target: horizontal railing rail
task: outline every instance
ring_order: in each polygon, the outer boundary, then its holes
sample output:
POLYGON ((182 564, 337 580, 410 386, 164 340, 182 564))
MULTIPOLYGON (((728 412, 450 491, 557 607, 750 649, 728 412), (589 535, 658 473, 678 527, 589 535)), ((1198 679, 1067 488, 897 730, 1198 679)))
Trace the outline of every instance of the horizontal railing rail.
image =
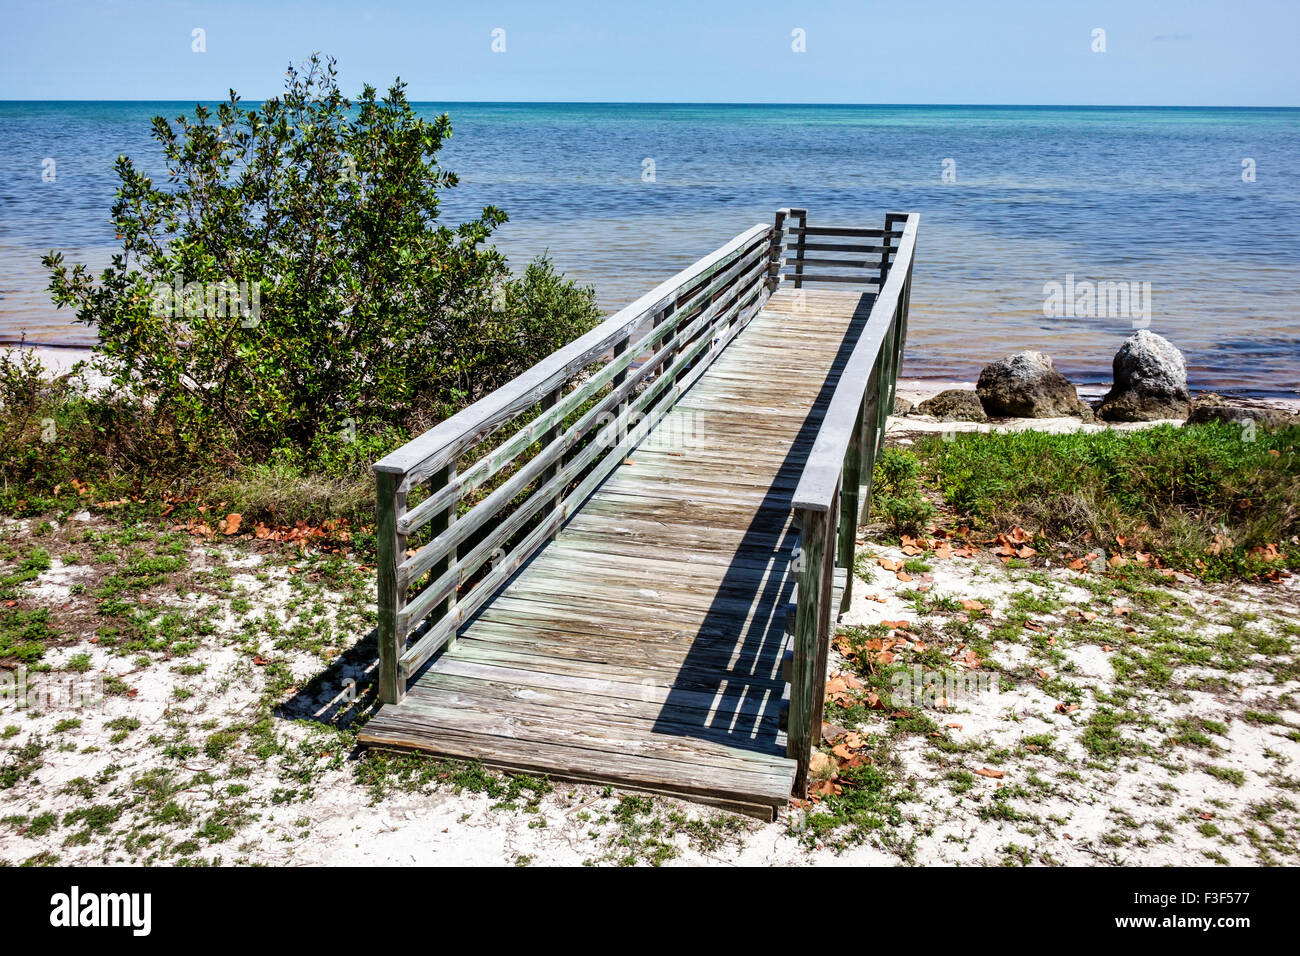
POLYGON ((780 280, 780 249, 773 226, 760 224, 747 230, 508 383, 375 463, 377 502, 379 697, 392 704, 404 698, 407 682, 510 577, 556 533, 564 522, 673 406, 679 396, 760 309, 780 280), (428 540, 413 548, 413 535, 428 540))
MULTIPOLYGON (((820 737, 828 652, 833 617, 848 607, 851 596, 857 527, 869 516, 872 471, 893 405, 898 370, 905 345, 915 243, 920 218, 915 214, 888 214, 884 230, 833 229, 836 234, 858 236, 877 233, 900 240, 881 254, 878 290, 866 322, 838 378, 792 497, 792 507, 800 533, 789 706, 787 721, 787 754, 798 762, 794 793, 806 794, 811 749, 820 737), (836 568, 843 570, 845 582, 839 605, 832 606, 836 568)), ((801 235, 823 235, 832 230, 801 229, 801 235)))
POLYGON ((897 251, 896 241, 902 238, 902 229, 898 227, 904 220, 893 214, 887 218, 884 228, 844 226, 808 226, 806 209, 786 208, 777 211, 775 224, 783 254, 785 275, 797 290, 807 283, 827 283, 850 284, 879 288, 884 283, 890 259, 897 251))

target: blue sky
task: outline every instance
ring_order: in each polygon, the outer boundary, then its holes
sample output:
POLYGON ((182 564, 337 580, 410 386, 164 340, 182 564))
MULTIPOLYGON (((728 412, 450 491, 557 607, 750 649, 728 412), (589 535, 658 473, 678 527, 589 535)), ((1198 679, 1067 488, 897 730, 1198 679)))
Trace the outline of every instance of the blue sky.
POLYGON ((277 92, 286 64, 318 49, 338 57, 344 88, 353 91, 364 81, 382 86, 401 74, 416 100, 442 100, 938 103, 1300 106, 1300 75, 1294 46, 1300 34, 1300 1, 1246 0, 1207 2, 1023 0, 864 0, 818 4, 657 0, 653 3, 551 2, 175 2, 140 0, 0 0, 0 99, 220 99, 232 85, 251 100, 277 92), (192 52, 193 29, 205 30, 206 52, 192 52), (505 53, 492 52, 492 30, 504 29, 505 53), (1106 52, 1093 52, 1093 30, 1105 29, 1106 52), (806 52, 793 52, 792 31, 804 30, 806 52))

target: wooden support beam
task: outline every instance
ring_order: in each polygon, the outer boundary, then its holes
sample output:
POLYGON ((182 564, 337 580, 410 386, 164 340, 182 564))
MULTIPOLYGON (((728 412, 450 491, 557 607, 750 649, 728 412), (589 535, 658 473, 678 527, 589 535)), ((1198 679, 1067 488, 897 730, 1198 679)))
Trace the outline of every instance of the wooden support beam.
POLYGON ((769 253, 769 263, 767 281, 770 288, 775 289, 779 282, 782 259, 781 254, 783 249, 785 222, 790 209, 783 208, 776 211, 774 221, 774 230, 771 241, 769 253))
POLYGON ((885 418, 880 417, 882 408, 879 385, 880 375, 880 360, 877 356, 866 386, 858 439, 860 457, 859 474, 860 491, 858 524, 863 526, 869 522, 876 455, 890 409, 885 411, 885 418))
POLYGON ((807 795, 808 767, 812 749, 820 737, 835 574, 835 532, 838 518, 837 507, 827 511, 805 510, 800 515, 800 552, 797 564, 798 596, 791 673, 787 755, 797 761, 794 794, 801 798, 807 795))
POLYGON ((853 434, 845 454, 838 535, 837 565, 846 571, 845 585, 838 609, 839 614, 849 609, 854 577, 854 565, 856 546, 856 534, 860 509, 859 500, 861 472, 863 462, 862 447, 864 417, 867 404, 864 397, 853 434))
POLYGON ((792 214, 798 216, 800 223, 800 227, 797 234, 795 264, 794 285, 796 289, 802 288, 803 280, 803 266, 805 238, 807 231, 807 210, 792 210, 792 214))
POLYGON ((378 625, 377 632, 379 651, 379 697, 382 703, 397 704, 406 694, 406 681, 399 676, 399 661, 405 649, 406 634, 398 629, 398 614, 405 602, 405 590, 397 585, 397 565, 405 556, 406 537, 397 533, 397 519, 399 512, 405 510, 405 494, 397 492, 398 476, 379 472, 376 476, 377 488, 376 507, 378 625))

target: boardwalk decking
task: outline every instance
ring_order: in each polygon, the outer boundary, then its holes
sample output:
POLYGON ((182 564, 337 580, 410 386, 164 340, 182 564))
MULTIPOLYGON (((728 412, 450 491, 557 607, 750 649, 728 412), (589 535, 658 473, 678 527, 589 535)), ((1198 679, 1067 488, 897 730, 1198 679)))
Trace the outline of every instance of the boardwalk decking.
MULTIPOLYGON (((804 700, 802 747, 791 747, 780 717, 788 689, 797 568, 791 565, 800 537, 794 498, 847 365, 868 328, 875 292, 792 288, 780 283, 746 324, 741 324, 641 441, 618 449, 609 474, 558 523, 553 539, 538 546, 466 622, 452 629, 446 646, 361 730, 361 742, 480 760, 489 766, 681 796, 768 818, 789 800, 801 765, 791 751, 807 752, 808 721, 820 721, 820 708, 804 700)), ((813 601, 813 618, 829 618, 828 601, 813 601)), ((855 383, 859 404, 866 382, 855 383)))
POLYGON ((491 765, 688 795, 755 813, 787 803, 796 771, 777 721, 785 684, 781 670, 794 577, 787 573, 793 544, 791 496, 837 376, 868 315, 873 295, 807 290, 802 312, 794 290, 780 290, 566 526, 413 683, 401 704, 387 706, 362 732, 362 741, 480 759, 491 765))

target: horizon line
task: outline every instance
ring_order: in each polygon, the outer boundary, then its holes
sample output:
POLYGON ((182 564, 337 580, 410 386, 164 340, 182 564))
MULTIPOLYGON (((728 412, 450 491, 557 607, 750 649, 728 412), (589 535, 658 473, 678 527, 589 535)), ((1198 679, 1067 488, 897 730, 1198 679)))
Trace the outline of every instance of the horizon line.
MULTIPOLYGON (((731 106, 892 108, 1051 109, 1118 109, 1253 110, 1300 110, 1300 105, 1131 104, 1037 103, 881 103, 790 101, 630 100, 489 100, 409 99, 410 104, 432 104, 489 106, 493 105, 568 106, 731 106)), ((229 102, 229 98, 208 99, 182 98, 53 98, 0 98, 0 104, 25 103, 140 103, 208 104, 229 102)), ((267 98, 240 96, 241 102, 259 103, 266 102, 267 98)))

